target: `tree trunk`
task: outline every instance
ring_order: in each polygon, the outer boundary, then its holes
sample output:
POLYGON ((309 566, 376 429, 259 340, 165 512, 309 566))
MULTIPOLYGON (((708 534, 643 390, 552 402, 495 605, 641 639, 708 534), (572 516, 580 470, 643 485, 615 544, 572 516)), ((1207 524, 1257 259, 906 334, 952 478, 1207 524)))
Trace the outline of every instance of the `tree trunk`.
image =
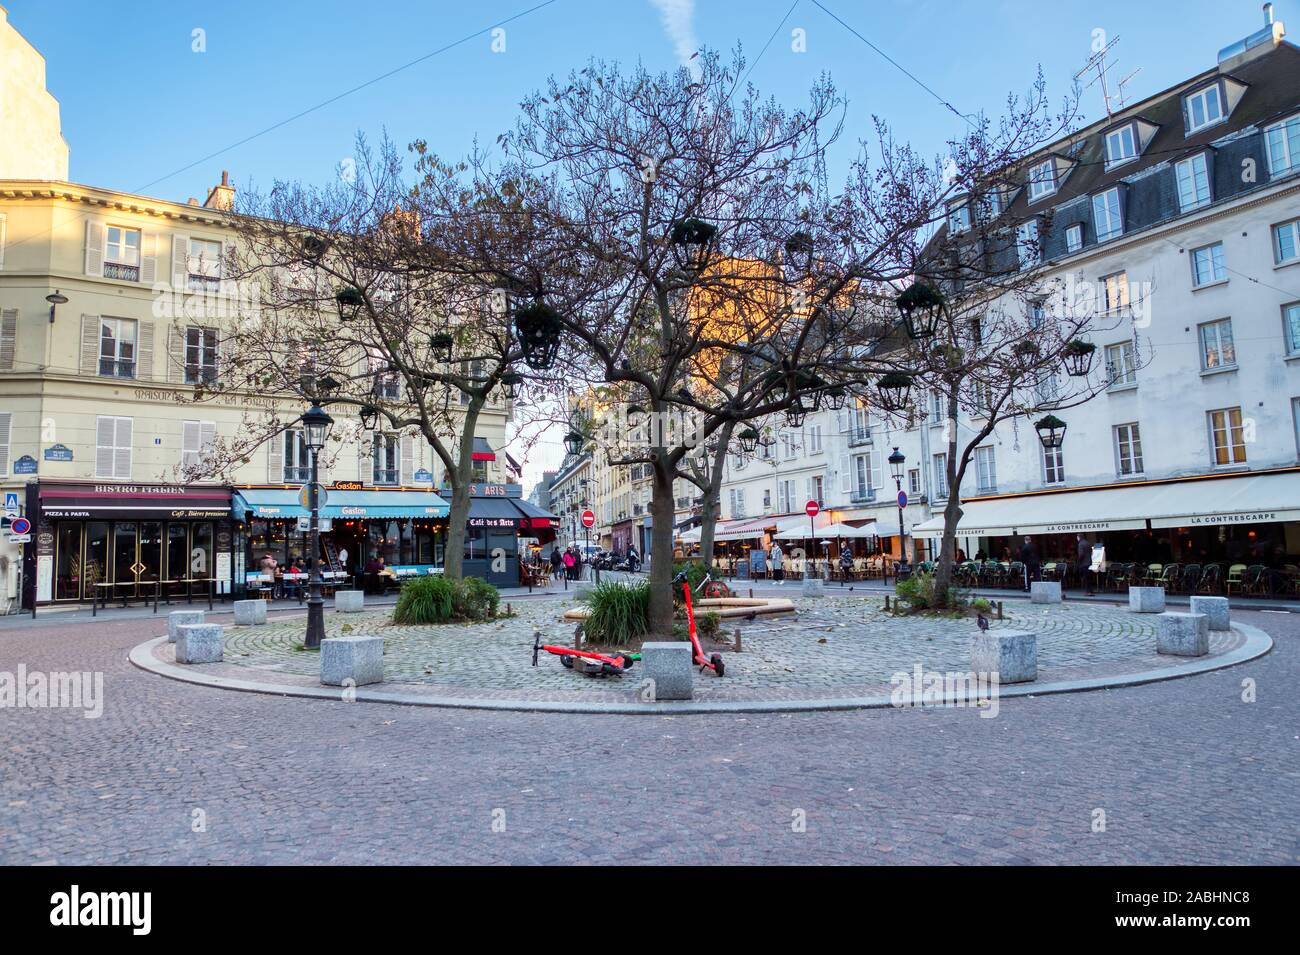
POLYGON ((465 541, 468 516, 471 503, 472 459, 475 429, 480 405, 472 404, 466 410, 462 422, 457 461, 455 467, 446 469, 446 479, 451 490, 451 496, 446 548, 444 554, 444 575, 449 579, 457 580, 462 578, 465 541))
POLYGON ((727 421, 718 431, 718 449, 711 464, 708 490, 703 496, 700 549, 701 555, 706 567, 712 570, 714 558, 714 539, 717 521, 720 515, 720 494, 725 463, 731 438, 736 426, 735 422, 727 421))
POLYGON ((674 523, 673 480, 664 465, 658 464, 653 468, 654 480, 652 494, 653 520, 651 558, 649 572, 651 592, 650 599, 649 622, 651 634, 667 639, 671 637, 673 621, 673 600, 672 585, 673 567, 672 552, 674 523))
POLYGON ((948 496, 944 511, 944 529, 936 568, 935 587, 936 604, 946 608, 955 568, 955 542, 957 526, 962 514, 960 492, 960 482, 965 469, 959 469, 957 459, 958 437, 957 404, 955 398, 951 394, 948 398, 946 477, 948 484, 948 496))

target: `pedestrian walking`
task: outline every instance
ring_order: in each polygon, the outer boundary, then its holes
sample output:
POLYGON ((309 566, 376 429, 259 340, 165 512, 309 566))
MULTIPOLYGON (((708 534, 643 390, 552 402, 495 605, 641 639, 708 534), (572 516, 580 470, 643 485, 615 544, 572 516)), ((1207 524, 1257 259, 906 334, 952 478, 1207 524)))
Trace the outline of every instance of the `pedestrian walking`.
POLYGON ((1088 595, 1093 595, 1094 587, 1091 568, 1092 560, 1092 546, 1082 534, 1078 534, 1076 548, 1076 562, 1081 588, 1085 590, 1088 595))
POLYGON ((778 543, 774 541, 769 554, 769 558, 771 562, 773 578, 777 584, 784 584, 783 553, 778 543))
POLYGON ((1037 547, 1030 536, 1024 536, 1020 559, 1024 567, 1024 584, 1023 588, 1026 592, 1031 589, 1031 583, 1040 579, 1041 573, 1041 560, 1037 547))

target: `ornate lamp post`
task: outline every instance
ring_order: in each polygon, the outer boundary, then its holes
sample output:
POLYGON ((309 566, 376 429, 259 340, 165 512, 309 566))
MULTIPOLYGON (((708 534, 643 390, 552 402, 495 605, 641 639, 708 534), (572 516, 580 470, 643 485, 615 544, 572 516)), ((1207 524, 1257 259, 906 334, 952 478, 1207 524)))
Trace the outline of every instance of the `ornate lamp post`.
POLYGON ((308 602, 307 630, 304 642, 305 647, 310 649, 319 648, 325 632, 323 620, 323 601, 321 591, 320 539, 319 528, 320 493, 318 462, 319 454, 324 448, 333 419, 317 404, 313 403, 310 409, 301 416, 306 445, 311 454, 311 481, 309 487, 311 557, 310 596, 308 602))
POLYGON ((906 551, 906 537, 904 533, 904 525, 901 483, 906 457, 900 451, 898 447, 894 447, 892 452, 888 459, 892 475, 895 479, 898 498, 898 517, 900 552, 900 557, 904 563, 911 563, 907 560, 906 551))
POLYGON ((1067 424, 1062 420, 1052 415, 1047 415, 1034 424, 1042 446, 1046 449, 1058 449, 1062 446, 1067 424))

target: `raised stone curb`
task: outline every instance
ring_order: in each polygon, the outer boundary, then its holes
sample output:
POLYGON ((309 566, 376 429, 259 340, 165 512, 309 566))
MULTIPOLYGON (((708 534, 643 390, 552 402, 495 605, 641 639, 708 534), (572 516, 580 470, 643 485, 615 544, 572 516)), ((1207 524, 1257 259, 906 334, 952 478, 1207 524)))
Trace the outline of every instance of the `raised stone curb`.
POLYGON ((267 624, 267 601, 259 599, 233 601, 234 617, 235 626, 255 626, 267 624))
POLYGON ((168 638, 171 643, 177 642, 178 628, 185 625, 202 624, 205 620, 203 611, 179 610, 168 613, 168 638))

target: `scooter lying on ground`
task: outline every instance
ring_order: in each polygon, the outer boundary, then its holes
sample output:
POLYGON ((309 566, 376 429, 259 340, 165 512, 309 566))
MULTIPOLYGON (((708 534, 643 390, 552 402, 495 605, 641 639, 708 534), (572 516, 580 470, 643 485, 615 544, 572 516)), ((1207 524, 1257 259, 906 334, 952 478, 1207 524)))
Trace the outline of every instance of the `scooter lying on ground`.
POLYGON ((715 653, 706 659, 698 638, 695 619, 693 611, 691 589, 686 571, 681 571, 674 579, 674 584, 681 584, 683 588, 688 619, 690 640, 693 648, 693 662, 701 668, 701 673, 705 669, 710 669, 719 677, 723 677, 725 670, 725 664, 720 654, 715 653))
POLYGON ((535 629, 532 666, 537 666, 540 650, 558 656, 563 666, 591 676, 620 676, 632 667, 642 656, 638 653, 621 653, 610 655, 541 643, 541 631, 535 629))

